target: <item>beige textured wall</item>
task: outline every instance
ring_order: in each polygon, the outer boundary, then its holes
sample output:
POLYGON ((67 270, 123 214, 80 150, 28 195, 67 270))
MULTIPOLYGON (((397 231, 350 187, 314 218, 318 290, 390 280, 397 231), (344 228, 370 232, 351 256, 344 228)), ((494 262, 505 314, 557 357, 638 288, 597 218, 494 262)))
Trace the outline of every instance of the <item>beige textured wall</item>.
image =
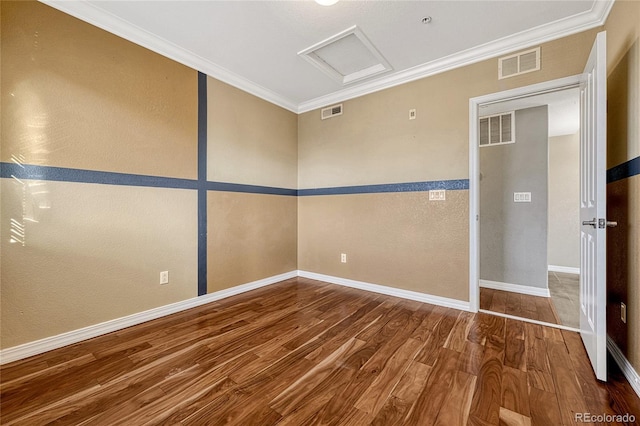
POLYGON ((579 192, 579 133, 571 135, 566 135, 549 138, 549 172, 548 261, 549 265, 580 268, 580 257, 579 192))
POLYGON ((12 155, 22 155, 25 163, 84 169, 187 178, 196 178, 197 149, 194 142, 197 137, 197 76, 195 71, 35 1, 2 1, 2 110, 3 116, 1 161, 10 161, 12 155))
POLYGON ((208 180, 296 189, 297 185, 297 116, 293 113, 212 78, 207 78, 208 106, 208 180))
POLYGON ((605 26, 607 33, 608 101, 608 142, 607 161, 608 167, 612 167, 640 155, 640 2, 636 1, 620 0, 615 2, 605 26))
MULTIPOLYGON (((618 221, 619 226, 607 230, 607 269, 608 303, 607 328, 609 334, 623 351, 637 372, 640 372, 640 267, 640 176, 635 176, 607 185, 608 219, 618 221), (627 324, 620 321, 620 301, 627 304, 627 324)), ((608 59, 608 105, 607 136, 608 140, 607 163, 610 168, 640 156, 640 1, 616 1, 606 23, 608 59)))
MULTIPOLYGON (((211 78, 207 78, 208 114, 207 130, 208 134, 207 167, 208 180, 212 181, 295 189, 297 185, 297 116, 293 113, 211 78)), ((209 191, 207 202, 208 227, 207 276, 209 293, 291 271, 297 270, 297 202, 295 197, 273 195, 209 191)))
POLYGON ((196 191, 26 180, 24 186, 14 179, 1 179, 1 279, 1 348, 7 348, 197 296, 197 266, 196 191), (12 218, 26 225, 25 244, 9 243, 12 218), (170 270, 170 284, 159 286, 159 271, 170 270), (26 206, 28 219, 22 220, 26 206))
POLYGON ((314 272, 462 300, 468 300, 468 286, 461 286, 460 282, 468 282, 468 190, 447 191, 447 201, 429 201, 424 192, 416 192, 299 197, 299 269, 314 272), (347 254, 347 263, 340 263, 341 252, 347 254))
MULTIPOLYGON (((542 45, 542 70, 499 81, 497 77, 497 59, 492 59, 344 102, 344 115, 322 121, 318 110, 300 114, 298 124, 298 181, 300 189, 312 188, 468 178, 468 128, 469 98, 581 73, 598 30, 591 30, 542 45), (410 108, 417 109, 417 118, 409 121, 408 114, 410 108)), ((460 198, 468 199, 467 191, 447 191, 447 200, 437 207, 442 210, 434 220, 422 222, 429 215, 428 196, 425 192, 403 196, 395 195, 299 197, 299 269, 464 300, 468 300, 468 202, 460 202, 460 198), (339 255, 347 241, 350 249, 349 257, 356 265, 346 267, 339 263, 339 255), (388 201, 374 204, 369 197, 379 197, 388 201), (327 216, 314 212, 316 207, 327 216), (381 228, 378 218, 387 226, 381 228), (458 251, 449 250, 452 244, 458 251), (447 277, 445 286, 441 277, 447 277)))
POLYGON ((468 178, 468 128, 469 98, 581 73, 597 31, 592 30, 551 42, 542 45, 542 70, 498 81, 497 76, 497 59, 492 59, 344 102, 344 115, 321 121, 319 109, 299 115, 298 127, 299 141, 298 156, 299 189, 308 188, 468 178), (417 118, 409 121, 408 114, 410 108, 417 108, 417 118))
MULTIPOLYGON (((1 141, 2 161, 10 162, 12 156, 23 156, 22 161, 31 164, 187 178, 196 177, 197 129, 197 76, 196 72, 37 2, 9 2, 1 1, 1 141)), ((23 185, 12 179, 3 179, 1 194, 1 345, 3 349, 197 296, 197 191, 26 180, 23 185), (10 243, 11 218, 26 228, 26 244, 10 243), (170 285, 159 286, 159 271, 170 270, 170 285)))
POLYGON ((297 201, 295 197, 271 195, 209 191, 208 196, 208 292, 212 292, 292 271, 297 270, 297 201))

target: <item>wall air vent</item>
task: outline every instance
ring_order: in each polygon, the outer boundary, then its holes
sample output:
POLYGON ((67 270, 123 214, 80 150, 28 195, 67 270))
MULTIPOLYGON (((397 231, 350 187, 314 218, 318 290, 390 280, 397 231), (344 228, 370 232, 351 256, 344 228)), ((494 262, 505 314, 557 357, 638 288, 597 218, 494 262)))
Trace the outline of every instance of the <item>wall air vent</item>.
POLYGON ((342 115, 343 111, 343 104, 339 104, 337 105, 336 105, 324 108, 321 111, 321 118, 322 120, 330 118, 335 116, 342 115))
POLYGON ((496 115, 481 117, 479 121, 479 136, 480 134, 479 146, 482 147, 508 144, 515 143, 515 112, 509 112, 496 115))
POLYGON ((502 79, 519 75, 534 71, 540 70, 541 66, 540 55, 540 47, 524 51, 511 55, 503 57, 498 59, 498 78, 502 79))
POLYGON ((357 26, 352 26, 346 30, 297 53, 300 56, 342 84, 345 85, 392 70, 391 66, 357 26))

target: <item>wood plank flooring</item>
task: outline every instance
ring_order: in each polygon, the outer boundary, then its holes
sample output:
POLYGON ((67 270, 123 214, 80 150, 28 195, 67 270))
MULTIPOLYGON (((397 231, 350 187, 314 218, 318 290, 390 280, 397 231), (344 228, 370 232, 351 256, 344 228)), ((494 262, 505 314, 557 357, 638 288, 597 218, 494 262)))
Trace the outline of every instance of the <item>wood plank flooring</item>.
POLYGON ((473 314, 298 278, 176 314, 1 367, 0 375, 0 423, 4 425, 134 425, 155 424, 210 425, 227 424, 250 425, 552 425, 575 425, 575 413, 609 414, 630 412, 640 419, 640 402, 618 370, 611 368, 611 381, 605 385, 595 380, 578 334, 481 313, 473 314))
POLYGON ((551 298, 534 296, 486 288, 480 288, 480 309, 488 310, 499 313, 503 313, 523 318, 536 320, 552 324, 561 324, 551 298))

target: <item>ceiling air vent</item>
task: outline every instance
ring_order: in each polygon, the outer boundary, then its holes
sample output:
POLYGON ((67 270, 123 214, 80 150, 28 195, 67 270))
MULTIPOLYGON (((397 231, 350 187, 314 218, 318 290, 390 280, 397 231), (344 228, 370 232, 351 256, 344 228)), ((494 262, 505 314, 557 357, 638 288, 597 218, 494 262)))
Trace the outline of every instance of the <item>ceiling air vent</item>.
POLYGON ((391 66, 360 29, 355 25, 346 30, 297 53, 298 55, 342 84, 345 85, 393 70, 391 66))
POLYGON ((507 56, 498 59, 498 78, 502 79, 530 72, 540 70, 540 47, 532 49, 507 56))
POLYGON ((340 104, 339 105, 329 106, 331 107, 323 108, 321 111, 321 118, 322 120, 336 116, 341 115, 343 110, 343 106, 344 105, 340 104))

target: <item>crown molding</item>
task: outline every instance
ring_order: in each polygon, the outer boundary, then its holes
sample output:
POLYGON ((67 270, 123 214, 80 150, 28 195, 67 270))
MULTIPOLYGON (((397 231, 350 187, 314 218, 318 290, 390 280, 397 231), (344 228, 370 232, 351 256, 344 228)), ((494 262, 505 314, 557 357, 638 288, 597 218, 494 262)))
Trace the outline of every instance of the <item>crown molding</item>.
POLYGON ((300 103, 298 107, 298 113, 302 113, 372 93, 461 67, 543 43, 595 28, 604 24, 609 14, 615 0, 595 0, 591 10, 521 32, 478 46, 402 71, 323 96, 300 103))
POLYGON ((603 25, 607 18, 615 0, 595 0, 593 6, 589 11, 543 25, 433 61, 405 70, 401 71, 297 104, 293 101, 232 72, 198 55, 138 27, 86 1, 46 0, 38 0, 43 3, 169 58, 295 113, 302 113, 365 95, 495 57, 501 55, 567 36, 603 25))
POLYGON ((65 0, 39 0, 40 2, 77 18, 125 39, 184 65, 202 72, 208 75, 292 112, 297 113, 299 107, 295 102, 232 72, 192 52, 182 48, 168 41, 130 23, 84 0, 69 1, 65 0))

